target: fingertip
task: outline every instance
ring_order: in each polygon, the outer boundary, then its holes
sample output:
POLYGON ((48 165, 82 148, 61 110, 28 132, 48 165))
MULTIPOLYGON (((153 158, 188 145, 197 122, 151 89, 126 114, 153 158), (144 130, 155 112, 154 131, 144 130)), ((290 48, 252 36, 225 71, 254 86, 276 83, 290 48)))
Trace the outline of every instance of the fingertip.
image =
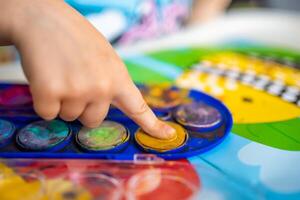
POLYGON ((82 122, 81 120, 81 122, 85 127, 93 129, 93 128, 97 128, 102 122, 82 122))
POLYGON ((43 119, 47 121, 53 120, 54 119, 58 116, 60 108, 60 104, 59 101, 56 100, 46 101, 42 99, 35 99, 34 97, 33 102, 33 106, 34 110, 36 113, 38 115, 43 119))
POLYGON ((165 134, 166 139, 168 139, 173 138, 176 134, 176 130, 172 127, 167 124, 165 126, 164 136, 165 134))
POLYGON ((43 115, 39 114, 40 117, 46 121, 50 121, 56 118, 58 116, 56 115, 43 115))
POLYGON ((176 130, 165 122, 161 121, 159 121, 159 126, 158 124, 160 131, 161 129, 161 134, 159 134, 159 138, 162 139, 170 139, 174 137, 176 133, 176 130))
POLYGON ((36 110, 36 113, 43 119, 47 121, 50 121, 54 119, 58 116, 58 112, 54 112, 48 111, 49 112, 45 111, 43 112, 36 110))
POLYGON ((142 127, 142 128, 145 132, 145 133, 149 134, 149 135, 159 139, 170 139, 174 137, 176 133, 176 130, 165 122, 157 119, 155 125, 149 128, 150 127, 142 127))
POLYGON ((43 119, 47 121, 49 121, 55 119, 58 115, 58 109, 54 107, 53 108, 49 106, 49 108, 44 108, 43 106, 37 105, 39 106, 34 106, 34 109, 37 114, 43 119))
POLYGON ((90 120, 86 117, 79 117, 78 119, 81 123, 82 125, 88 128, 92 129, 96 128, 101 125, 102 121, 103 121, 102 119, 98 121, 92 121, 90 120))
POLYGON ((88 104, 83 113, 80 115, 79 120, 83 125, 89 128, 95 128, 101 125, 102 121, 104 120, 109 108, 109 102, 107 101, 103 101, 101 102, 100 102, 88 104))
POLYGON ((77 119, 75 118, 77 117, 67 117, 60 115, 59 116, 60 118, 67 122, 71 122, 77 119))
POLYGON ((128 116, 136 122, 143 130, 147 134, 160 139, 170 139, 176 135, 176 130, 168 125, 167 123, 160 120, 156 117, 154 113, 144 100, 140 92, 134 84, 131 90, 124 91, 121 95, 116 98, 113 104, 124 112, 128 116))

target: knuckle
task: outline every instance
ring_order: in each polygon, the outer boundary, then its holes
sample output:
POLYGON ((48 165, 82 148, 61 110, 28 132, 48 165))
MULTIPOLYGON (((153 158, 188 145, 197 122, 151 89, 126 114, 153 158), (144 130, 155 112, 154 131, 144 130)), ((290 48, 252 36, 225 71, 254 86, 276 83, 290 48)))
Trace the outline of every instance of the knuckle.
POLYGON ((97 95, 106 96, 110 95, 111 91, 112 93, 111 86, 111 85, 109 81, 101 81, 100 83, 95 86, 94 91, 95 91, 97 95))
POLYGON ((41 93, 43 93, 48 96, 51 97, 55 97, 59 95, 60 95, 61 91, 61 87, 58 84, 54 83, 49 83, 43 87, 42 88, 41 90, 40 88, 41 93))
POLYGON ((39 96, 56 97, 61 92, 61 88, 59 84, 57 82, 53 81, 38 81, 40 82, 36 82, 30 83, 30 89, 34 97, 35 96, 39 96))
POLYGON ((74 98, 77 98, 85 94, 86 90, 87 90, 85 84, 80 84, 72 82, 69 82, 67 85, 66 90, 65 92, 66 96, 74 98))
POLYGON ((84 95, 85 95, 86 88, 85 90, 83 86, 73 86, 69 89, 71 90, 68 90, 69 95, 67 95, 73 98, 78 98, 84 95))

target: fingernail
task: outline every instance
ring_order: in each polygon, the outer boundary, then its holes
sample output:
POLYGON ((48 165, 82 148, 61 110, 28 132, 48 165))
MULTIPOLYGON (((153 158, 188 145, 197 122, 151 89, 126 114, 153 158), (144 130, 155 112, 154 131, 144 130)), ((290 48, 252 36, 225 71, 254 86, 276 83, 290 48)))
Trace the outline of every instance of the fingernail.
POLYGON ((169 139, 175 136, 175 134, 176 130, 172 127, 166 124, 164 126, 164 134, 166 137, 166 139, 169 139))

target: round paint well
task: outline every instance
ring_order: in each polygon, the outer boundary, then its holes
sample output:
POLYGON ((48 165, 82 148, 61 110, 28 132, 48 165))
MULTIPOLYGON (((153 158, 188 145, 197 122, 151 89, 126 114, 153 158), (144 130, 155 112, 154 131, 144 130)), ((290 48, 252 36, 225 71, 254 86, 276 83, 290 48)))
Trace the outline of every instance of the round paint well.
POLYGON ((58 150, 64 147, 70 140, 71 132, 68 125, 64 122, 60 120, 53 120, 51 121, 40 121, 34 122, 26 126, 19 131, 16 139, 17 143, 21 148, 32 151, 53 151, 58 150))
POLYGON ((153 152, 160 152, 158 153, 169 152, 179 150, 183 147, 186 142, 188 138, 188 135, 184 128, 180 125, 173 122, 166 122, 176 130, 176 132, 175 136, 169 139, 159 139, 151 136, 144 132, 141 128, 136 131, 135 136, 135 140, 140 147, 146 151, 153 152))
POLYGON ((7 167, 7 170, 1 170, 0 198, 2 200, 14 200, 18 199, 27 200, 44 199, 45 195, 44 190, 46 186, 45 184, 45 180, 43 175, 37 171, 33 170, 25 172, 16 168, 7 167))
POLYGON ((185 104, 180 106, 174 111, 173 116, 177 122, 184 126, 186 128, 190 130, 203 132, 204 131, 209 131, 218 128, 222 123, 222 116, 220 112, 215 108, 201 102, 193 102, 189 104, 185 104))
POLYGON ((15 130, 16 130, 15 125, 8 121, 4 120, 1 120, 0 118, 0 147, 3 146, 7 145, 11 140, 14 134, 15 130))
MULTIPOLYGON (((88 171, 89 172, 80 171, 76 171, 70 170, 68 173, 62 174, 54 179, 55 183, 55 187, 49 188, 51 189, 48 194, 49 199, 58 200, 60 199, 87 200, 97 199, 98 200, 102 199, 113 200, 121 199, 122 191, 122 186, 120 181, 112 177, 104 175, 100 173, 95 173, 88 171)), ((85 164, 80 163, 81 166, 85 164)), ((86 170, 91 170, 90 168, 86 170)))
POLYGON ((174 199, 178 200, 191 199, 195 199, 196 195, 200 188, 188 179, 180 175, 175 172, 171 173, 167 170, 165 170, 153 167, 152 169, 147 169, 138 172, 132 176, 130 178, 126 183, 126 189, 125 191, 126 199, 132 199, 147 200, 152 199, 155 195, 155 199, 174 199))
POLYGON ((180 89, 164 85, 153 85, 149 86, 145 86, 140 88, 140 90, 145 100, 150 107, 157 110, 169 110, 175 107, 176 107, 183 102, 187 98, 188 94, 188 90, 180 89))
POLYGON ((103 121, 101 125, 96 128, 91 129, 86 127, 82 127, 80 131, 78 133, 76 137, 76 141, 81 148, 86 151, 94 152, 101 151, 106 151, 114 149, 128 142, 129 136, 128 130, 121 124, 116 122, 105 120, 107 121, 103 121))
POLYGON ((168 111, 156 111, 154 112, 156 116, 160 119, 164 121, 167 121, 171 119, 172 117, 172 113, 168 111))
POLYGON ((16 85, 18 86, 13 86, 6 88, 1 91, 0 92, 0 105, 3 106, 9 106, 9 107, 13 106, 17 106, 30 105, 32 102, 32 98, 28 87, 26 86, 16 85))

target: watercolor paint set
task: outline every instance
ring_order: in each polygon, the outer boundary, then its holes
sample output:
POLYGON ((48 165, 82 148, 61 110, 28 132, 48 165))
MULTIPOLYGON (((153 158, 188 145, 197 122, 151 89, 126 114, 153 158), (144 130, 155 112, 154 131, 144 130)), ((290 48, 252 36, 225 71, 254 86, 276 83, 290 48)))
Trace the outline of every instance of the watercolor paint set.
POLYGON ((169 139, 165 140, 155 138, 148 135, 131 120, 118 109, 112 106, 111 107, 105 120, 98 128, 90 129, 82 126, 80 122, 76 121, 72 122, 66 122, 58 118, 51 121, 45 121, 38 117, 33 109, 31 96, 28 85, 2 83, 0 86, 0 157, 5 158, 77 158, 127 160, 132 160, 135 155, 149 153, 154 154, 165 159, 180 159, 200 154, 209 150, 220 144, 229 133, 232 126, 232 117, 228 109, 221 102, 210 96, 199 91, 182 89, 173 86, 163 85, 138 85, 139 88, 144 98, 159 118, 165 121, 176 130, 175 136, 169 139))

